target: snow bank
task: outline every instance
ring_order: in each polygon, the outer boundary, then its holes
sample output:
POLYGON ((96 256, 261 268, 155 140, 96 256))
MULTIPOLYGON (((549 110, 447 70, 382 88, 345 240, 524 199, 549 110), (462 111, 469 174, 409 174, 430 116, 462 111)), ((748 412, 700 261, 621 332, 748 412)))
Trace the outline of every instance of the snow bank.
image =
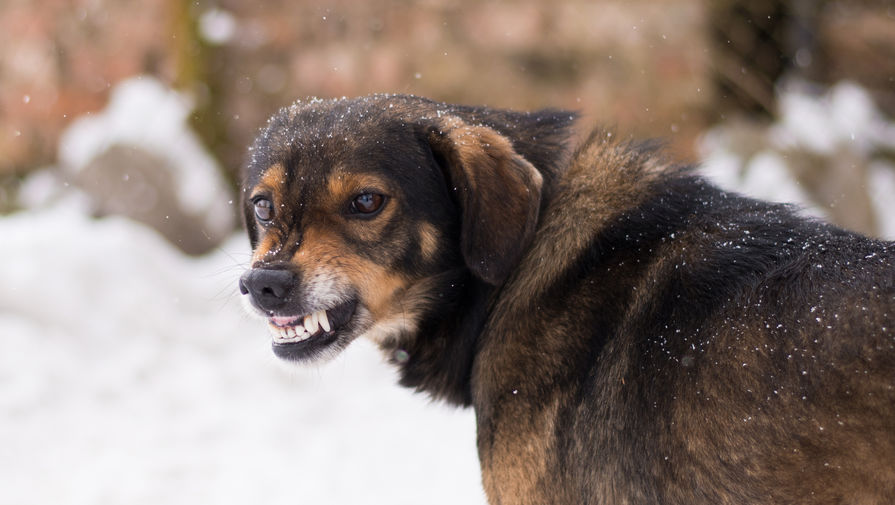
MULTIPOLYGON (((705 135, 701 144, 704 174, 723 187, 758 198, 800 204, 808 214, 829 219, 834 217, 836 201, 820 201, 803 188, 796 176, 796 168, 809 166, 814 175, 825 174, 832 178, 838 173, 860 182, 861 193, 848 195, 855 200, 844 199, 844 205, 861 205, 861 200, 869 198, 877 235, 895 240, 895 165, 886 154, 895 150, 895 123, 880 112, 867 92, 856 84, 844 82, 824 90, 803 82, 794 81, 782 88, 778 98, 780 119, 768 126, 741 123, 730 121, 714 128, 705 135)), ((833 178, 829 184, 835 185, 842 180, 833 178)))
MULTIPOLYGON (((140 76, 119 82, 112 91, 106 108, 99 113, 82 116, 71 123, 61 135, 58 153, 61 168, 73 174, 81 173, 92 162, 115 146, 138 148, 159 158, 164 162, 157 165, 157 170, 166 170, 173 181, 179 207, 189 215, 199 217, 211 234, 216 236, 233 229, 233 215, 222 196, 228 193, 229 189, 216 164, 187 122, 194 106, 187 96, 171 89, 152 77, 140 76)), ((127 180, 129 167, 123 166, 119 177, 127 180)))
POLYGON ((236 280, 249 255, 244 237, 236 237, 211 256, 195 260, 182 255, 152 231, 122 218, 92 220, 82 215, 79 206, 63 202, 48 210, 24 212, 1 220, 0 319, 0 504, 230 504, 484 503, 475 448, 474 415, 435 404, 396 385, 393 371, 363 342, 356 343, 342 357, 325 366, 285 369, 271 354, 267 330, 257 321, 247 319, 237 299, 236 280))

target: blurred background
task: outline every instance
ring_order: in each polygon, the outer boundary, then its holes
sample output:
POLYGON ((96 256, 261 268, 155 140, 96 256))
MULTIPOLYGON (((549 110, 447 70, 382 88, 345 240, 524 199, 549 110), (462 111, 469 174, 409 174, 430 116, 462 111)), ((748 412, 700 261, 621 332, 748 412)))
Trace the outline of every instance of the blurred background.
POLYGON ((599 123, 627 136, 664 138, 676 159, 697 164, 720 185, 759 197, 798 203, 809 213, 873 236, 895 239, 895 6, 890 0, 635 0, 479 1, 465 0, 271 1, 3 0, 0 9, 0 343, 0 503, 281 503, 483 503, 474 448, 474 423, 470 412, 454 412, 398 388, 372 349, 360 344, 337 362, 318 368, 282 371, 270 356, 263 324, 243 317, 234 283, 248 261, 247 241, 239 234, 237 179, 247 145, 271 113, 299 98, 345 96, 382 92, 419 94, 439 100, 520 109, 559 107, 581 111, 580 134, 599 123))

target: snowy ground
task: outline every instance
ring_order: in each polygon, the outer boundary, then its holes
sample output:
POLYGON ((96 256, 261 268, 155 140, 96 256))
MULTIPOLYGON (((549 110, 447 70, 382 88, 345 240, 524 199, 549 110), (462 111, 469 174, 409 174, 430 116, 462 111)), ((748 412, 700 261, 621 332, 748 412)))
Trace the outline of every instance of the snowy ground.
MULTIPOLYGON (((236 281, 249 258, 247 239, 240 234, 213 254, 197 259, 183 255, 149 228, 123 218, 91 219, 92 199, 65 181, 114 144, 140 148, 164 160, 186 213, 206 216, 202 231, 218 229, 232 213, 216 166, 187 126, 191 101, 150 78, 138 77, 119 83, 105 111, 73 121, 60 142, 58 170, 39 171, 25 183, 18 197, 29 210, 0 220, 0 505, 99 504, 234 504, 483 503, 472 412, 451 409, 396 385, 395 375, 371 346, 359 341, 330 365, 289 369, 273 357, 265 323, 248 319, 239 302, 236 281)), ((119 177, 130 184, 140 183, 123 165, 119 177)))
POLYGON ((272 357, 266 328, 243 315, 236 292, 236 280, 247 257, 246 239, 237 236, 211 256, 193 260, 180 254, 150 230, 124 219, 90 220, 74 204, 63 202, 49 209, 18 214, 0 220, 0 280, 0 448, 0 505, 57 504, 234 504, 483 503, 472 412, 452 410, 395 385, 395 375, 371 347, 359 342, 333 363, 319 367, 286 369, 272 357))

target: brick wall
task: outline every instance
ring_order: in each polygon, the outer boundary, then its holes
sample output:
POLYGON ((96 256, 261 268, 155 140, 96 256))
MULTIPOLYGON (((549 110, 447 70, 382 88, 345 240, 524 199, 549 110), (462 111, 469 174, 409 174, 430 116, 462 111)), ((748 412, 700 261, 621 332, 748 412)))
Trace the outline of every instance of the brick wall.
MULTIPOLYGON (((111 85, 129 76, 145 73, 193 94, 198 106, 193 123, 229 174, 237 172, 247 143, 271 112, 299 97, 354 95, 376 92, 414 93, 444 100, 524 109, 550 106, 577 109, 585 115, 582 127, 595 123, 614 125, 627 134, 669 137, 677 154, 691 156, 694 137, 717 116, 706 0, 491 0, 368 0, 243 2, 235 0, 3 0, 0 9, 0 175, 20 173, 52 161, 59 132, 74 117, 103 107, 111 85)), ((891 90, 895 12, 884 0, 847 3, 830 1, 820 16, 821 47, 829 63, 827 79, 856 78, 870 87, 883 104, 895 103, 891 90)))
POLYGON ((236 171, 249 139, 272 111, 300 97, 353 95, 380 92, 416 93, 443 100, 516 108, 565 107, 583 111, 587 123, 608 123, 635 134, 679 135, 681 152, 688 152, 689 139, 704 124, 699 112, 709 102, 704 70, 707 53, 701 37, 702 11, 697 0, 626 0, 542 2, 531 0, 489 2, 432 0, 425 2, 374 0, 364 2, 344 1, 197 2, 117 0, 65 1, 7 0, 0 5, 0 117, 0 173, 19 173, 52 160, 59 132, 72 117, 102 108, 111 86, 125 77, 146 72, 195 95, 199 106, 194 123, 228 171, 236 171))
POLYGON ((4 0, 0 5, 0 154, 0 174, 23 171, 54 160, 55 147, 61 129, 75 116, 102 108, 110 86, 125 77, 142 73, 156 74, 169 81, 174 76, 169 39, 162 35, 168 22, 165 3, 156 1, 122 0, 71 1, 67 0, 4 0))

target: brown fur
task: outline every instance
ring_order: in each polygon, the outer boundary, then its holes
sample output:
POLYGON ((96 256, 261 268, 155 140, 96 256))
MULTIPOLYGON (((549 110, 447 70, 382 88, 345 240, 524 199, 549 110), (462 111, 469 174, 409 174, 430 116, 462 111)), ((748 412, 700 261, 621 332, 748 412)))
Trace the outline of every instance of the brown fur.
POLYGON ((444 121, 439 132, 432 135, 433 148, 444 157, 449 181, 457 193, 463 221, 462 225, 461 247, 469 265, 480 277, 494 284, 501 282, 509 273, 497 265, 514 265, 520 252, 516 244, 529 242, 538 214, 541 195, 542 177, 534 167, 514 150, 510 141, 491 128, 483 126, 470 126, 457 117, 444 121), (482 217, 496 214, 503 219, 503 226, 482 226, 482 217), (496 261, 494 257, 507 254, 514 256, 496 261))
POLYGON ((353 317, 333 334, 274 349, 287 359, 306 360, 339 350, 359 335, 374 339, 402 373, 401 383, 456 404, 475 407, 483 484, 491 504, 895 504, 895 244, 873 240, 800 217, 788 207, 756 201, 717 189, 685 168, 668 163, 652 145, 618 141, 607 132, 597 131, 574 152, 569 149, 571 115, 558 111, 522 113, 436 103, 421 98, 384 95, 351 100, 315 101, 285 109, 275 116, 254 145, 244 184, 246 220, 256 263, 240 284, 265 314, 282 317, 356 306, 353 317), (384 195, 384 206, 369 217, 350 212, 351 200, 368 192, 384 195), (268 224, 257 221, 252 206, 256 198, 273 198, 278 215, 268 224))
POLYGON ((420 248, 423 255, 426 259, 431 259, 435 257, 440 239, 437 229, 430 223, 424 222, 419 225, 419 233, 418 233, 420 248))

